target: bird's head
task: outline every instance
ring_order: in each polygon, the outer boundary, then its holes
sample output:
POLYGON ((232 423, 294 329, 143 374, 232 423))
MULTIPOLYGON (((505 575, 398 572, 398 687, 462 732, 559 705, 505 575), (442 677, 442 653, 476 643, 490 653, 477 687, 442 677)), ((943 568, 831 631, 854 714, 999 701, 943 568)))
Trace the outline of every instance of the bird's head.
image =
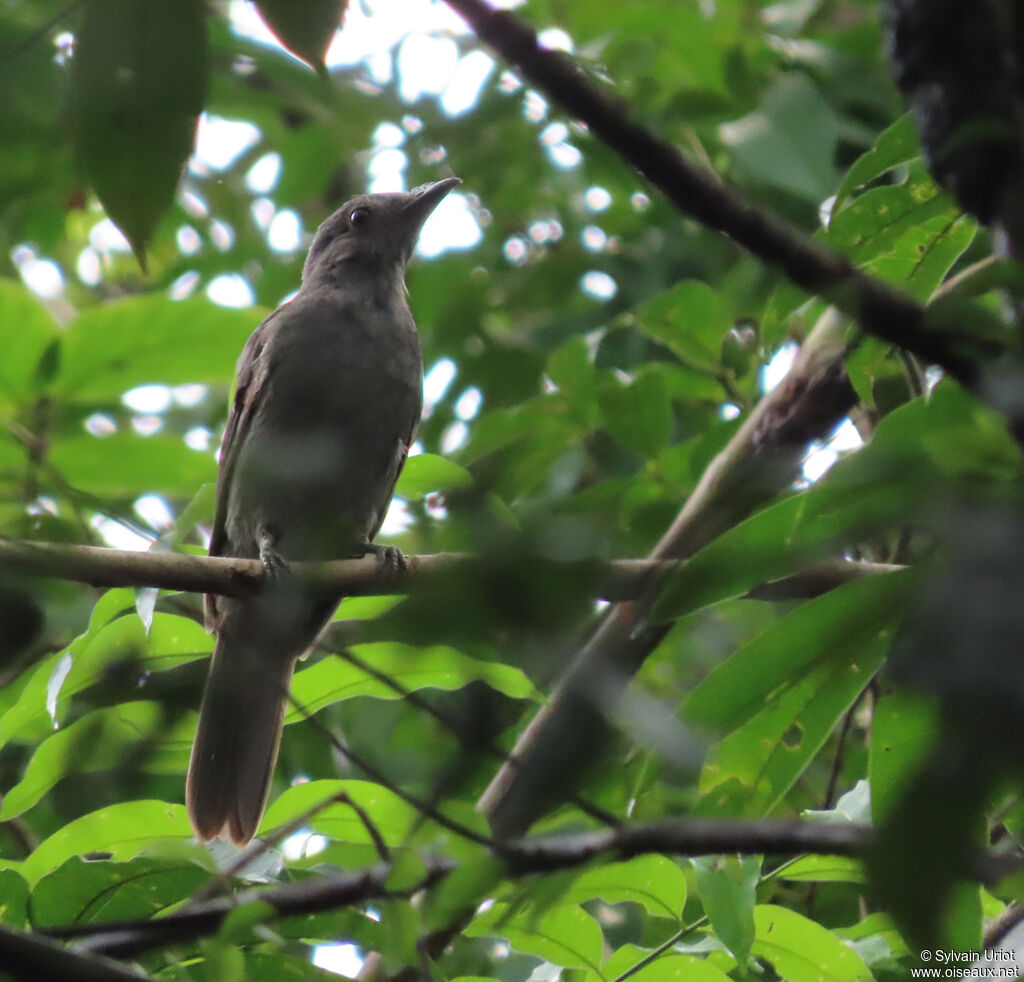
POLYGON ((451 177, 418 187, 408 192, 371 194, 354 197, 321 223, 306 258, 302 276, 303 282, 320 277, 332 278, 347 267, 360 266, 383 273, 394 270, 402 273, 413 252, 424 222, 441 200, 461 181, 457 178, 451 177))

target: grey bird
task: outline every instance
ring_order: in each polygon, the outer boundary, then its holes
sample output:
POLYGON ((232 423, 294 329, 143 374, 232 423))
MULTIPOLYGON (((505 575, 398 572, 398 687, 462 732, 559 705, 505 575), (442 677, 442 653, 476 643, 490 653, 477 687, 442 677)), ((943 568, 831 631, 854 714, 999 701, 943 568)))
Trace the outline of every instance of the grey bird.
POLYGON ((249 338, 239 358, 235 396, 222 444, 215 519, 209 554, 261 559, 269 573, 264 588, 252 598, 205 597, 207 626, 217 634, 186 784, 187 808, 194 831, 201 841, 224 835, 240 846, 252 840, 261 819, 281 740, 285 703, 296 660, 312 646, 342 598, 298 585, 287 573, 288 561, 341 558, 373 552, 394 562, 397 553, 373 545, 419 422, 422 405, 422 364, 417 330, 407 302, 405 271, 425 219, 459 180, 451 177, 405 193, 363 195, 352 199, 320 225, 306 259, 296 297, 268 316, 249 338))

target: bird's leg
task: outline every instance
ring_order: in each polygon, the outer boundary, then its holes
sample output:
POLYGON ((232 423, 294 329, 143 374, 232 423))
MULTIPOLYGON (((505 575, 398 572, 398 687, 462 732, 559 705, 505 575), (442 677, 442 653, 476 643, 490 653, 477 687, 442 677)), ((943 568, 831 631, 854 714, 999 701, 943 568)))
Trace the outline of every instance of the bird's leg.
POLYGON ((259 558, 264 568, 269 579, 276 579, 288 573, 288 567, 287 563, 274 547, 276 537, 269 527, 264 526, 260 528, 257 541, 259 553, 259 558))
POLYGON ((395 574, 406 570, 408 565, 406 558, 399 548, 395 546, 373 543, 367 540, 358 545, 359 554, 364 555, 374 554, 377 558, 378 568, 381 573, 395 574))

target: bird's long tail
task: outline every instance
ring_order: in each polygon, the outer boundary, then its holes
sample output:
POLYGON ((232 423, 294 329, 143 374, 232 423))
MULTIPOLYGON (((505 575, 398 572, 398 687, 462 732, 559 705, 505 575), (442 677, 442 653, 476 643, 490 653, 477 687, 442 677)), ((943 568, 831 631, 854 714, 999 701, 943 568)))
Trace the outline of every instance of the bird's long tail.
POLYGON ((296 658, 283 653, 273 637, 261 639, 239 622, 247 615, 244 606, 228 617, 220 632, 205 687, 186 785, 186 802, 192 826, 202 841, 224 834, 240 847, 252 839, 261 819, 280 745, 286 698, 296 658))

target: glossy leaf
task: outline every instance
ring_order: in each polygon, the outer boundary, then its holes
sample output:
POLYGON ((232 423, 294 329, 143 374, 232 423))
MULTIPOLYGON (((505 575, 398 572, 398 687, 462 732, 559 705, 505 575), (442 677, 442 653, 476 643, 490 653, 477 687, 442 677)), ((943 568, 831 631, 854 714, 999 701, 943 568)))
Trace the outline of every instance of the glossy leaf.
POLYGON ((23 864, 22 872, 33 888, 46 875, 56 870, 72 857, 100 853, 118 862, 131 860, 149 847, 157 847, 163 842, 182 842, 192 836, 184 806, 160 801, 134 801, 118 803, 73 820, 37 846, 23 864))
POLYGON ((159 705, 152 702, 134 702, 96 711, 76 721, 66 728, 55 733, 40 744, 27 765, 22 779, 5 794, 0 809, 0 821, 9 820, 30 808, 67 773, 83 774, 112 767, 124 759, 128 747, 154 737, 161 733, 164 715, 159 705))
POLYGON ((23 402, 44 381, 39 374, 43 357, 59 337, 56 325, 41 303, 25 287, 10 280, 0 278, 0 344, 3 348, 4 355, 0 369, 0 404, 23 402))
POLYGON ((186 899, 208 879, 208 871, 200 866, 170 859, 141 857, 125 862, 85 860, 73 855, 54 870, 41 878, 33 888, 31 902, 34 926, 38 927, 126 920, 155 915, 186 899))
POLYGON ((920 146, 916 130, 910 113, 904 113, 879 134, 872 148, 860 156, 848 170, 840 186, 834 208, 839 209, 853 191, 874 181, 897 166, 920 156, 920 146))
POLYGON ((597 898, 612 904, 630 901, 642 905, 650 915, 680 920, 687 893, 685 878, 678 865, 663 856, 649 855, 618 863, 614 863, 588 870, 579 875, 561 898, 562 903, 582 903, 597 898))
POLYGON ((668 346, 684 363, 712 371, 717 370, 722 342, 732 324, 720 295, 708 284, 687 279, 663 295, 648 303, 638 314, 642 329, 652 337, 668 346))
POLYGON ((827 196, 835 185, 834 150, 838 137, 837 123, 831 108, 818 91, 802 74, 792 73, 783 77, 766 93, 762 107, 750 115, 724 125, 721 130, 722 140, 745 166, 759 179, 816 202, 827 196))
POLYGON ((414 690, 425 688, 455 690, 479 680, 514 698, 528 698, 536 695, 535 689, 521 671, 511 666, 473 659, 451 648, 436 646, 421 649, 389 642, 353 646, 353 652, 399 685, 399 691, 340 658, 328 658, 296 674, 290 691, 302 711, 293 707, 286 712, 286 722, 300 719, 330 704, 360 696, 388 699, 402 699, 401 689, 414 690))
POLYGON ((63 342, 60 366, 53 384, 60 395, 78 400, 118 399, 126 390, 145 384, 226 383, 246 340, 261 319, 258 310, 231 310, 196 298, 171 304, 161 297, 143 295, 88 309, 75 321, 63 342))
POLYGON ((418 454, 408 459, 398 480, 395 494, 408 499, 418 499, 433 491, 451 491, 466 487, 472 483, 471 475, 463 468, 446 458, 432 454, 418 454))
POLYGON ((881 664, 891 640, 884 632, 856 650, 847 652, 852 662, 832 662, 818 665, 779 693, 773 693, 764 709, 713 747, 702 771, 701 788, 706 794, 701 808, 707 814, 760 816, 770 812, 794 783, 823 745, 832 730, 868 683, 881 664))
POLYGON ((419 813, 393 792, 379 785, 363 781, 316 780, 292 787, 275 800, 267 810, 260 827, 262 831, 268 832, 312 811, 307 821, 309 827, 335 840, 349 842, 372 843, 373 838, 356 810, 346 803, 329 803, 332 798, 340 794, 348 795, 367 815, 375 828, 388 843, 398 844, 416 820, 419 813))
MULTIPOLYGON (((730 977, 721 970, 696 956, 669 953, 662 955, 631 974, 629 978, 644 982, 726 982, 730 977)), ((639 963, 644 953, 632 946, 627 946, 614 954, 603 967, 605 977, 617 978, 624 971, 639 963)))
POLYGON ((831 932, 815 922, 795 912, 776 905, 758 905, 754 910, 756 937, 752 951, 772 964, 781 977, 798 982, 872 982, 873 976, 859 956, 831 932))
MULTIPOLYGON (((891 637, 898 618, 900 597, 905 598, 914 583, 914 575, 903 572, 855 581, 800 605, 734 653, 732 657, 712 671, 684 702, 681 715, 699 725, 724 731, 737 728, 764 710, 767 699, 826 663, 843 666, 859 646, 891 637)), ((864 674, 865 685, 871 675, 864 674)))
POLYGON ((141 436, 134 433, 119 433, 100 439, 84 432, 78 436, 62 440, 50 455, 51 462, 63 481, 90 495, 114 498, 129 496, 141 489, 164 494, 186 497, 192 496, 202 484, 212 481, 216 474, 216 463, 211 455, 191 449, 179 438, 161 435, 141 436))
POLYGON ((77 159, 112 220, 122 229, 142 263, 157 222, 171 202, 181 171, 190 153, 205 94, 207 78, 207 43, 204 10, 198 0, 154 4, 145 0, 97 0, 88 4, 83 22, 76 32, 71 107, 71 121, 77 159))
POLYGON ((534 955, 564 968, 580 968, 598 972, 602 958, 602 933, 597 922, 579 906, 558 906, 535 919, 528 914, 513 914, 505 904, 498 903, 485 912, 476 916, 465 932, 472 937, 498 936, 504 938, 518 950, 534 955))
POLYGON ((755 890, 760 874, 760 861, 755 857, 724 857, 703 857, 692 860, 702 905, 718 937, 742 967, 747 962, 755 936, 754 914, 755 890))
POLYGON ((21 874, 12 869, 0 869, 0 924, 12 928, 24 928, 28 920, 28 910, 29 888, 25 880, 21 874))
POLYGON ((672 422, 671 407, 663 375, 653 368, 643 372, 626 385, 609 378, 598 388, 598 397, 603 421, 614 437, 628 449, 645 456, 652 456, 667 440, 672 422))
POLYGON ((38 732, 48 719, 60 720, 66 711, 68 702, 74 694, 98 682, 112 665, 124 663, 141 672, 161 671, 203 656, 212 650, 213 641, 198 624, 183 617, 167 614, 157 614, 148 635, 136 616, 120 617, 101 627, 94 634, 86 635, 64 652, 44 661, 34 672, 22 692, 19 702, 0 718, 0 742, 4 742, 19 734, 38 732))
POLYGON ((846 857, 828 856, 803 856, 791 863, 787 863, 779 875, 781 879, 799 882, 846 882, 861 885, 867 885, 867 878, 861 863, 857 860, 846 857))
POLYGON ((287 48, 314 67, 322 68, 325 55, 335 33, 339 28, 348 0, 308 0, 300 5, 286 0, 258 0, 257 6, 263 19, 287 48))

